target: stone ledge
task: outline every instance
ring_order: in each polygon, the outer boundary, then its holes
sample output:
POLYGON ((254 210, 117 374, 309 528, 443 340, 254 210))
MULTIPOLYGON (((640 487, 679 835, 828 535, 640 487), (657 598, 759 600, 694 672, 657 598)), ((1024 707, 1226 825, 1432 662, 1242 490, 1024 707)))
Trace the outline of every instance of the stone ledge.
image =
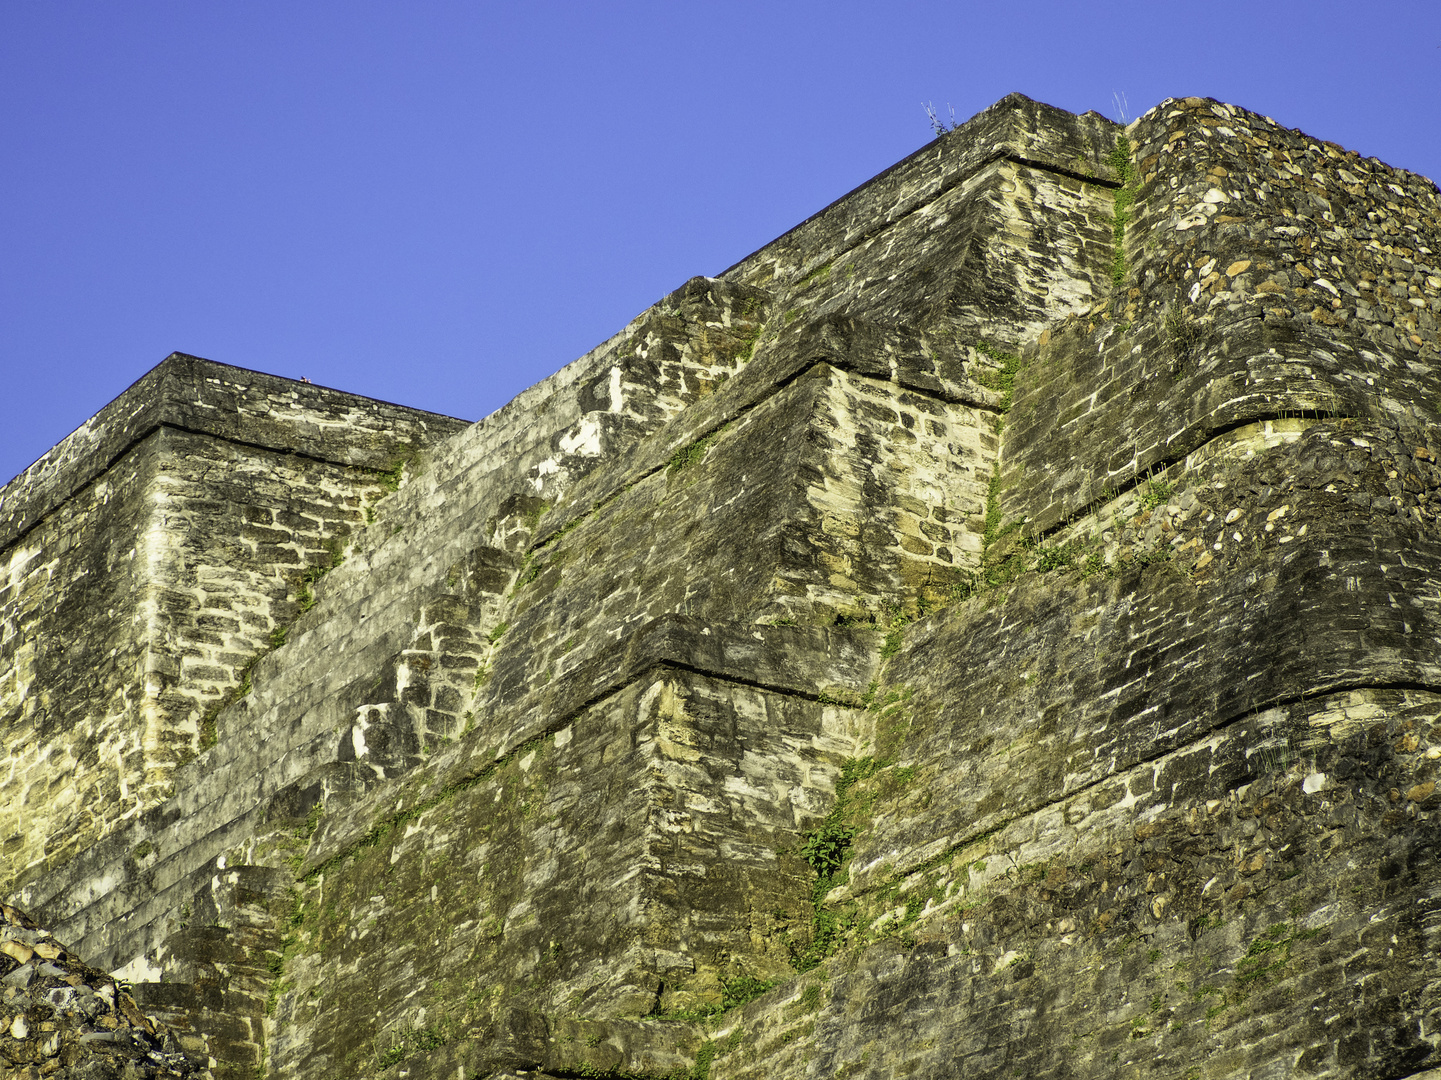
POLYGON ((0 490, 0 550, 12 544, 85 485, 103 475, 115 461, 161 426, 363 469, 383 470, 395 467, 400 457, 468 426, 470 422, 174 352, 0 490))

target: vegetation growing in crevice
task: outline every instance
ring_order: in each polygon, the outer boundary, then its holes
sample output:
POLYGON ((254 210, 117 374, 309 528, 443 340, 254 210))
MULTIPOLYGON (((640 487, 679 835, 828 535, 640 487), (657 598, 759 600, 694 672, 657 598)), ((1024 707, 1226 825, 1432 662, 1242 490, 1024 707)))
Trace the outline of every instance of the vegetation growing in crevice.
POLYGON ((1000 434, 1004 416, 1012 407, 1015 381, 1022 364, 1021 358, 1017 355, 1008 353, 985 341, 974 344, 975 350, 986 356, 997 365, 995 369, 977 368, 974 374, 975 380, 988 389, 1000 392, 1002 397, 998 407, 1000 415, 996 419, 996 434, 1000 434))
POLYGON ((813 269, 798 281, 795 286, 797 290, 806 288, 813 284, 824 283, 828 278, 832 269, 832 261, 827 261, 813 269))
POLYGON ((727 423, 684 447, 677 449, 672 455, 667 465, 667 473, 681 472, 703 461, 712 443, 731 425, 727 423))
POLYGON ((797 853, 816 874, 811 896, 812 914, 808 940, 788 942, 792 965, 800 972, 809 971, 838 950, 860 925, 860 906, 849 900, 834 906, 826 901, 829 893, 847 880, 846 867, 854 840, 871 818, 878 798, 895 795, 913 783, 917 771, 914 766, 897 766, 896 758, 910 725, 913 689, 899 684, 880 692, 879 684, 873 681, 862 696, 836 702, 865 709, 876 715, 874 754, 844 760, 835 788, 835 803, 820 825, 806 834, 797 853))
POLYGON ((1108 163, 1118 176, 1120 184, 1113 193, 1113 248, 1112 281, 1114 287, 1119 289, 1124 282, 1128 270, 1125 252, 1125 236, 1135 195, 1135 174, 1131 159, 1131 148, 1128 138, 1123 134, 1118 136, 1115 147, 1108 158, 1108 163))
POLYGON ((707 438, 702 438, 676 451, 668 461, 667 472, 679 472, 698 464, 704 459, 711 440, 707 438))
POLYGON ((1164 320, 1164 329, 1167 343, 1174 363, 1179 364, 1189 356, 1200 337, 1199 329, 1188 308, 1178 303, 1167 311, 1164 320))
POLYGON ((1203 984, 1189 991, 1197 1003, 1212 997, 1219 999, 1205 1010, 1205 1021, 1208 1027, 1211 1021, 1229 1009, 1245 1003, 1253 991, 1269 984, 1280 975, 1292 959, 1295 943, 1312 939, 1322 934, 1324 926, 1302 931, 1295 922, 1273 924, 1249 943, 1244 954, 1235 962, 1233 983, 1227 990, 1212 984, 1203 984))
POLYGON ((419 457, 418 451, 411 449, 392 460, 391 464, 383 469, 372 469, 364 470, 369 472, 383 490, 383 494, 377 496, 372 493, 365 497, 365 512, 366 524, 375 522, 376 512, 375 503, 386 494, 393 493, 399 489, 407 468, 418 467, 419 457))
MULTIPOLYGON (((1109 566, 1104 562, 1097 537, 1071 539, 1048 545, 1022 533, 1023 521, 1005 522, 1001 499, 1002 478, 999 448, 988 485, 983 523, 981 566, 978 571, 952 570, 939 590, 952 601, 960 601, 1000 588, 1029 572, 1046 573, 1058 570, 1077 569, 1090 574, 1168 560, 1174 552, 1164 544, 1155 551, 1117 560, 1109 566)), ((977 381, 1003 394, 995 424, 997 437, 1003 433, 1005 417, 1012 405, 1016 378, 1022 364, 1019 358, 982 343, 974 347, 998 363, 999 370, 977 372, 977 381)), ((1151 478, 1141 501, 1141 511, 1149 511, 1169 500, 1176 484, 1151 478)), ((1122 138, 1110 162, 1130 183, 1129 144, 1122 138)))
POLYGON ((395 492, 399 487, 406 467, 413 458, 413 454, 395 458, 389 467, 383 470, 377 470, 376 474, 378 479, 387 492, 395 492))
POLYGON ((826 903, 826 895, 840 883, 853 840, 859 830, 853 819, 869 811, 870 801, 855 799, 855 786, 891 764, 889 760, 873 757, 846 759, 836 784, 836 800, 830 812, 818 827, 806 835, 798 853, 817 875, 812 890, 812 923, 808 942, 791 944, 792 965, 801 972, 811 970, 838 948, 845 933, 857 926, 858 914, 852 906, 837 911, 826 903))
POLYGON ((383 1069, 418 1055, 431 1053, 453 1041, 459 1036, 458 1026, 452 1021, 442 1021, 436 1024, 423 1027, 409 1027, 391 1034, 384 1048, 377 1045, 375 1049, 376 1066, 383 1069))
POLYGON ((551 503, 543 501, 537 501, 532 504, 523 515, 522 519, 527 530, 533 534, 537 531, 541 519, 552 507, 551 503))
POLYGON ((774 979, 759 979, 745 972, 728 979, 721 979, 721 1000, 717 1002, 678 1009, 662 1009, 658 1007, 649 1015, 654 1018, 689 1022, 707 1020, 744 1005, 773 989, 779 982, 774 979))
MULTIPOLYGON (((883 660, 892 657, 899 651, 903 641, 905 630, 912 620, 901 608, 893 608, 888 610, 886 626, 887 632, 880 651, 880 656, 883 660)), ((924 614, 923 610, 917 614, 924 614)))
POLYGON ((545 564, 534 561, 536 556, 532 553, 526 555, 525 561, 509 594, 513 598, 526 586, 530 584, 538 578, 545 564))
MULTIPOLYGON (((535 793, 545 788, 544 770, 530 767, 527 756, 539 764, 547 761, 555 736, 551 732, 527 740, 477 772, 421 797, 415 805, 374 819, 369 832, 322 856, 318 865, 307 871, 304 862, 321 820, 318 806, 286 836, 290 866, 297 879, 285 911, 277 911, 277 921, 288 927, 282 944, 268 956, 271 1005, 316 974, 313 968, 296 969, 290 960, 305 955, 322 955, 346 932, 346 922, 356 913, 347 896, 354 900, 355 875, 369 879, 371 866, 365 861, 388 843, 400 843, 408 827, 430 813, 443 824, 453 819, 445 804, 467 789, 489 782, 497 785, 497 804, 523 819, 541 806, 535 793)), ((366 1075, 435 1050, 460 1038, 476 1007, 484 1006, 486 989, 432 984, 434 1006, 423 1019, 395 1028, 370 1043, 354 1046, 368 1068, 341 1070, 347 1075, 366 1075)), ((421 851, 422 872, 447 863, 449 856, 421 851)), ((498 926, 486 936, 497 937, 504 933, 505 919, 491 914, 498 926)), ((361 895, 389 889, 383 884, 378 890, 362 887, 361 895)), ((484 879, 491 871, 488 861, 479 874, 484 879)), ((394 859, 385 861, 387 879, 394 859)), ((310 997, 316 997, 316 984, 311 981, 310 997)))
POLYGON ((1163 479, 1151 478, 1146 481, 1146 488, 1140 503, 1142 511, 1150 511, 1166 503, 1171 498, 1176 486, 1175 482, 1169 482, 1163 479))
MULTIPOLYGON (((759 319, 741 336, 735 359, 742 364, 749 362, 752 358, 757 344, 767 327, 767 322, 763 319, 759 319)), ((739 314, 742 319, 751 320, 761 314, 764 306, 758 298, 753 296, 746 299, 740 308, 739 314)))
POLYGON ((322 561, 307 568, 299 577, 296 584, 296 600, 301 613, 309 610, 317 603, 313 587, 329 573, 344 562, 346 553, 345 536, 341 535, 332 538, 326 545, 325 557, 322 561))
POLYGON ((755 348, 766 327, 766 323, 758 323, 742 337, 736 355, 737 360, 741 363, 748 363, 753 357, 755 348))

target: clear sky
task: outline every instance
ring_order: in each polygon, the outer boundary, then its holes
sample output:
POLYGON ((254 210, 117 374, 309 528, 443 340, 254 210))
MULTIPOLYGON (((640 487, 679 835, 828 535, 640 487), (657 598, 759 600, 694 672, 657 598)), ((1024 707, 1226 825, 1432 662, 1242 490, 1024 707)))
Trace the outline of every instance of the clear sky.
POLYGON ((433 0, 0 0, 0 483, 14 475, 174 350, 473 419, 579 356, 692 275, 717 273, 932 138, 922 102, 965 119, 1013 90, 1076 112, 1093 109, 1118 119, 1115 95, 1124 94, 1132 118, 1168 96, 1212 96, 1441 180, 1441 0, 1301 0, 942 2, 652 2, 433 0))

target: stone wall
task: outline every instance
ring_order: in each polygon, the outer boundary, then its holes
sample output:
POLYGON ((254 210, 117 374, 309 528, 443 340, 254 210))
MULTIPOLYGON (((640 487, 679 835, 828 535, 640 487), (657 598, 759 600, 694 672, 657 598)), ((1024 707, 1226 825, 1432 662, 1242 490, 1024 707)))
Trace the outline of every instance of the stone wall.
MULTIPOLYGON (((266 638, 238 696, 201 651, 172 675, 171 697, 226 703, 172 755, 152 798, 99 801, 89 840, 13 874, 8 892, 94 963, 121 973, 210 1075, 444 1077, 1109 1076, 1416 1076, 1438 1067, 1434 867, 1441 596, 1434 506, 1439 209, 1433 184, 1200 98, 1165 102, 1125 129, 1011 96, 713 279, 695 278, 583 358, 473 427, 445 428, 384 497, 352 503, 342 564, 264 609, 266 638)), ((112 554, 88 587, 56 590, 91 643, 146 610, 153 587, 112 554)), ((231 444, 168 431, 125 491, 201 490, 231 444)), ((64 681, 28 661, 0 669, 5 715, 39 716, 64 681)), ((319 514, 311 542, 257 536, 250 555, 318 567, 340 527, 319 514)), ((253 473, 242 482, 323 502, 332 476, 253 473)), ((66 820, 65 783, 45 794, 32 848, 66 820)), ((55 502, 50 518, 90 513, 90 486, 55 502)), ((117 500, 141 536, 156 512, 134 494, 117 500)), ((55 616, 17 606, 10 642, 55 616)), ((140 693, 131 659, 105 686, 140 693)), ((97 709, 75 691, 72 715, 93 726, 97 709)), ((77 757, 77 792, 100 770, 77 757)))
POLYGON ((307 602, 308 582, 342 556, 349 537, 387 487, 387 474, 436 437, 464 426, 458 421, 175 354, 0 491, 0 582, 0 710, 8 767, 0 785, 0 832, 6 865, 0 879, 13 889, 17 876, 62 866, 125 821, 175 795, 174 770, 214 740, 215 714, 244 681, 249 667, 307 602))

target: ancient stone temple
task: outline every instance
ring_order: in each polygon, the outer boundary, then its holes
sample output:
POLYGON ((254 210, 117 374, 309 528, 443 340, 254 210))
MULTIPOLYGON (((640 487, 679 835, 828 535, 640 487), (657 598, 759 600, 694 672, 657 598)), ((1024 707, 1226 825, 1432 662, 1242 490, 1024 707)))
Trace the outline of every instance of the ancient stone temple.
POLYGON ((715 278, 694 278, 583 357, 476 425, 181 355, 171 356, 0 492, 0 1069, 14 1076, 509 1078, 1400 1078, 1441 1076, 1441 793, 1441 435, 1441 203, 1433 183, 1214 100, 1167 100, 1127 127, 1009 96, 715 278))

